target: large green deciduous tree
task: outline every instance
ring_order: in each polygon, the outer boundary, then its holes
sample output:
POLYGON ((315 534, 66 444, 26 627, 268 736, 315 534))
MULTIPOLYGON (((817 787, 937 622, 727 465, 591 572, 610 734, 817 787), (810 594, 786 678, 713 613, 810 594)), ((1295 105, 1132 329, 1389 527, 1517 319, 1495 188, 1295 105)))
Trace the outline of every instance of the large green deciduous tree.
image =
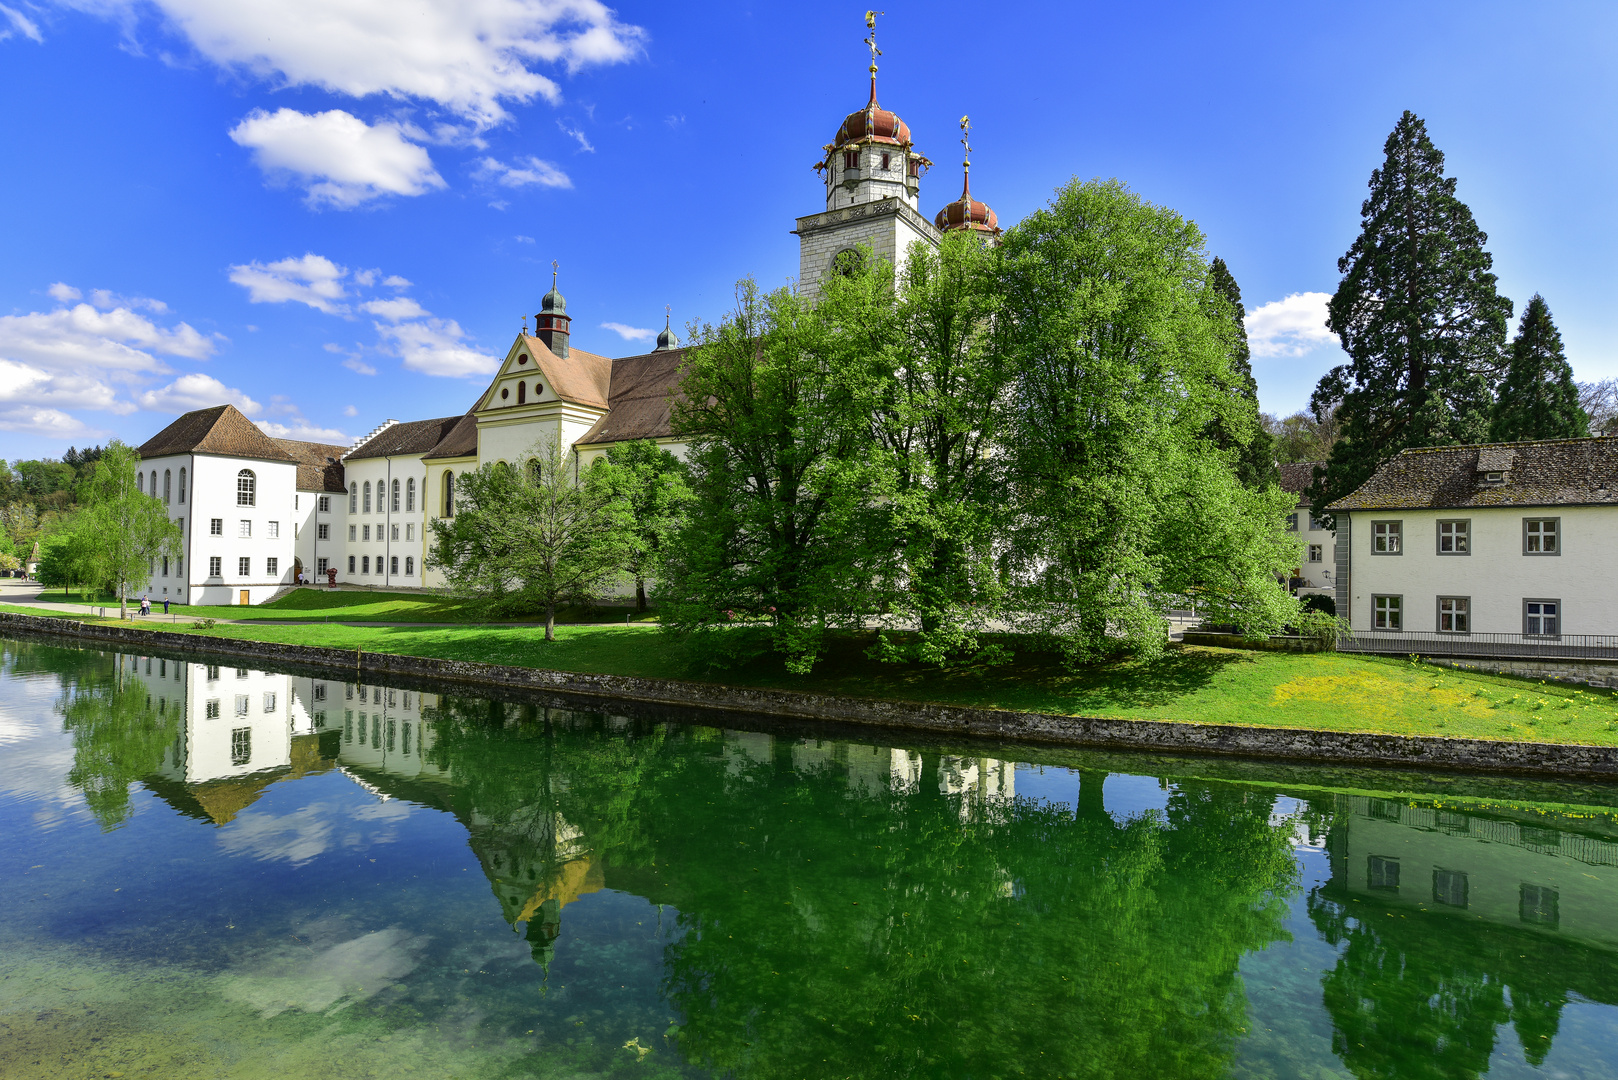
POLYGON ((1386 162, 1371 174, 1369 197, 1362 203, 1362 232, 1338 264, 1342 279, 1329 304, 1327 323, 1351 358, 1322 377, 1311 400, 1317 412, 1336 404, 1343 431, 1310 495, 1314 514, 1329 520, 1325 506, 1357 489, 1382 464, 1406 448, 1484 442, 1512 304, 1498 294, 1486 237, 1467 206, 1455 196, 1456 178, 1444 176, 1444 157, 1430 142, 1424 122, 1406 110, 1385 143, 1386 162))
POLYGON ((682 398, 674 404, 675 431, 691 440, 688 461, 694 502, 685 523, 666 554, 660 602, 664 624, 687 637, 710 662, 722 663, 758 649, 760 635, 787 658, 789 670, 805 672, 813 665, 828 627, 857 626, 868 602, 873 559, 864 522, 868 508, 857 483, 869 445, 869 423, 843 375, 846 346, 829 338, 809 301, 787 289, 765 293, 749 278, 738 285, 736 309, 718 325, 698 329, 682 369, 682 398), (739 621, 766 632, 730 632, 739 621))
MULTIPOLYGON (((139 456, 135 450, 114 439, 94 463, 92 472, 79 488, 79 500, 85 509, 73 521, 72 531, 93 554, 92 562, 100 571, 100 576, 115 588, 120 600, 120 617, 126 617, 129 587, 149 581, 155 561, 181 552, 181 527, 170 519, 162 500, 139 491, 137 479, 139 456)), ((91 584, 100 583, 87 577, 91 584)))
POLYGON ((442 571, 451 590, 492 610, 545 612, 545 640, 554 640, 555 609, 570 602, 588 602, 614 572, 620 560, 617 544, 620 508, 588 471, 576 479, 573 458, 554 440, 541 440, 516 467, 499 461, 455 477, 455 515, 432 521, 433 541, 426 564, 442 571))
POLYGON ((1511 345, 1506 374, 1497 391, 1489 438, 1494 442, 1585 437, 1589 434, 1589 419, 1581 405, 1579 389, 1564 355, 1561 338, 1544 299, 1536 293, 1524 309, 1517 334, 1511 345))
POLYGON ((1090 658, 1124 643, 1154 655, 1166 639, 1163 609, 1190 596, 1219 621, 1235 622, 1252 632, 1276 632, 1298 609, 1276 578, 1297 562, 1296 542, 1282 531, 1290 498, 1273 487, 1254 491, 1236 480, 1236 455, 1258 425, 1230 363, 1238 348, 1228 301, 1212 285, 1200 230, 1171 211, 1147 203, 1118 182, 1072 182, 1047 206, 1008 231, 1004 347, 1017 374, 1008 398, 1002 451, 1009 462, 1017 517, 1007 561, 1023 623, 1053 639, 1073 662, 1090 658), (1221 449, 1208 434, 1216 425, 1236 446, 1221 449))
POLYGON ((1231 370, 1235 380, 1232 389, 1241 398, 1238 407, 1246 414, 1242 427, 1247 436, 1245 441, 1226 431, 1220 422, 1215 422, 1211 435, 1222 448, 1235 450, 1237 476, 1244 485, 1251 488, 1264 488, 1279 482, 1272 435, 1259 418, 1257 382, 1252 372, 1251 351, 1245 326, 1245 314, 1240 288, 1223 259, 1215 256, 1210 264, 1209 281, 1215 292, 1227 302, 1235 334, 1231 358, 1231 370))
POLYGON ((644 612, 647 608, 646 581, 657 574, 661 556, 681 521, 691 495, 683 464, 670 452, 648 439, 611 446, 604 459, 591 466, 595 481, 604 486, 620 507, 618 545, 620 570, 634 579, 637 610, 644 612))

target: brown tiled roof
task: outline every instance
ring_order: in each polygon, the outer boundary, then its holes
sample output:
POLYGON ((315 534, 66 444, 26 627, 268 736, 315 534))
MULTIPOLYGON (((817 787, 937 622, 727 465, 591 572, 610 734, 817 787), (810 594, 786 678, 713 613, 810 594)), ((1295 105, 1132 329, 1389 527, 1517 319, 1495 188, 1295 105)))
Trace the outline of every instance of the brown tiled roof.
POLYGON ((538 373, 558 397, 564 400, 603 409, 607 407, 609 385, 612 378, 613 360, 575 348, 570 348, 567 358, 557 357, 543 341, 531 335, 520 335, 521 346, 531 357, 538 373))
POLYGON ((234 406, 222 405, 184 414, 140 447, 137 451, 143 459, 182 453, 200 453, 274 461, 294 461, 294 457, 265 434, 234 406))
POLYGON ((474 412, 468 412, 451 425, 440 440, 428 453, 424 454, 424 458, 456 458, 476 456, 477 450, 477 422, 474 412))
POLYGON ((346 491, 344 473, 341 459, 347 448, 342 446, 276 438, 276 443, 297 461, 297 490, 341 493, 346 491))
POLYGON ((1439 448, 1407 449, 1383 466, 1357 490, 1327 507, 1334 511, 1437 508, 1529 507, 1567 505, 1618 505, 1618 436, 1439 448), (1486 472, 1503 471, 1503 483, 1486 483, 1486 472))
POLYGON ((672 349, 613 361, 609 412, 579 440, 579 444, 600 444, 643 439, 667 438, 672 436, 671 417, 672 397, 679 382, 684 349, 672 349))
POLYGON ((345 456, 349 459, 382 457, 410 454, 426 454, 435 448, 463 417, 451 416, 428 420, 404 422, 390 425, 345 456))
POLYGON ((1301 462, 1279 465, 1280 481, 1280 490, 1300 496, 1298 506, 1307 506, 1307 499, 1303 496, 1313 482, 1313 471, 1316 466, 1324 466, 1324 462, 1301 462))

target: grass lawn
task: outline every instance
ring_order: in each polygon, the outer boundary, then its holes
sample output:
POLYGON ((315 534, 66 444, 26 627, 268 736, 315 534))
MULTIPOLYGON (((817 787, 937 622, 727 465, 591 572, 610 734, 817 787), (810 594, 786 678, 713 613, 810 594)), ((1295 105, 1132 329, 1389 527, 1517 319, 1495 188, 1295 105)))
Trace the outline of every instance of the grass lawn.
MULTIPOLYGON (((431 623, 543 622, 543 614, 493 620, 485 613, 470 608, 461 600, 442 595, 363 590, 324 590, 302 587, 271 603, 252 606, 195 606, 171 604, 170 613, 186 619, 207 618, 247 621, 341 621, 431 623)), ((636 622, 655 620, 655 612, 638 613, 630 605, 558 609, 558 621, 588 623, 608 622, 623 623, 626 615, 636 622)), ((117 596, 104 594, 89 600, 81 600, 76 593, 64 594, 52 589, 39 598, 48 603, 118 605, 117 596)), ((153 602, 154 615, 162 611, 160 599, 153 602)), ((139 593, 130 598, 130 607, 138 607, 139 593)))
MULTIPOLYGON (((770 658, 724 674, 726 684, 831 692, 849 696, 925 701, 1083 715, 1407 734, 1618 745, 1618 700, 1611 692, 1454 670, 1392 658, 1180 647, 1152 664, 1123 661, 1067 672, 1050 657, 1026 652, 1010 665, 949 668, 881 664, 864 658, 860 642, 849 642, 806 677, 791 676, 770 658)), ((584 625, 558 627, 556 642, 546 643, 538 627, 394 627, 221 625, 204 632, 154 619, 151 628, 217 636, 607 674, 693 679, 675 640, 654 626, 584 625)))

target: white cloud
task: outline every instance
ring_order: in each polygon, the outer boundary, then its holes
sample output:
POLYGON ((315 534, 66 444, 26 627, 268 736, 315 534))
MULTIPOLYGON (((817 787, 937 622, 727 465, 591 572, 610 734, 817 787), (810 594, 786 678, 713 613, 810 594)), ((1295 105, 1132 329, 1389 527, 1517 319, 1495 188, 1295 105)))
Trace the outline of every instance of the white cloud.
POLYGON ((81 291, 62 282, 58 282, 50 286, 46 293, 61 303, 67 303, 81 299, 82 295, 81 291))
POLYGON ((600 324, 602 328, 610 330, 618 334, 625 340, 650 341, 655 337, 656 331, 651 329, 636 328, 625 324, 614 322, 605 322, 600 324))
POLYGON ((1330 295, 1322 292, 1293 293, 1282 300, 1269 302, 1246 314, 1246 324, 1252 354, 1258 358, 1302 356, 1320 346, 1334 344, 1338 339, 1325 327, 1326 309, 1330 295))
POLYGON ((575 139, 580 144, 580 152, 587 152, 594 153, 595 149, 581 129, 574 127, 558 119, 557 123, 560 130, 565 134, 575 139))
POLYGON ((294 423, 289 425, 268 421, 258 421, 257 426, 272 438, 338 444, 347 444, 351 438, 338 429, 317 427, 300 416, 294 423))
POLYGON ((524 235, 519 234, 515 236, 515 240, 520 243, 533 244, 535 243, 534 238, 524 235))
POLYGON ((518 188, 530 185, 558 188, 572 188, 573 184, 567 174, 554 164, 530 156, 518 165, 506 165, 491 157, 485 157, 480 161, 477 176, 481 179, 490 180, 507 187, 518 188))
POLYGON ((0 4, 0 15, 9 26, 0 24, 0 40, 4 40, 16 34, 20 34, 38 43, 42 43, 43 39, 37 25, 20 12, 4 4, 0 4))
POLYGON ((420 306, 414 299, 407 297, 397 297, 392 299, 382 300, 371 300, 361 305, 361 309, 370 314, 395 322, 429 316, 430 312, 420 306))
POLYGON ((348 295, 341 281, 348 272, 327 258, 307 252, 302 258, 288 258, 265 264, 256 261, 230 267, 229 279, 248 290, 250 303, 275 303, 297 301, 328 314, 346 313, 346 305, 339 303, 348 295))
POLYGON ((399 125, 387 121, 372 125, 341 109, 308 115, 286 107, 271 113, 256 109, 229 132, 233 141, 252 150, 260 167, 269 175, 294 175, 306 187, 308 204, 348 209, 387 195, 417 196, 445 186, 425 149, 405 138, 399 125))
MULTIPOLYGON (((405 5, 385 0, 287 0, 223 3, 213 0, 151 0, 201 53, 217 64, 290 87, 307 86, 357 98, 376 95, 430 102, 486 128, 507 117, 502 102, 527 102, 538 96, 557 102, 561 94, 555 82, 529 68, 534 63, 559 64, 571 72, 587 66, 621 63, 635 58, 647 37, 641 28, 619 22, 614 12, 598 0, 423 0, 405 5)), ((76 6, 129 21, 145 6, 142 0, 68 0, 76 6)))
POLYGON ((101 433, 89 428, 79 420, 57 409, 28 406, 19 406, 11 408, 0 408, 0 430, 59 439, 81 438, 87 435, 97 435, 101 433))
POLYGON ((352 405, 346 405, 343 410, 344 415, 348 417, 357 417, 358 411, 356 407, 352 405))
POLYGON ((241 391, 227 386, 213 377, 198 372, 182 376, 167 386, 144 393, 138 399, 140 407, 149 411, 181 413, 226 404, 234 405, 242 412, 250 415, 260 411, 261 405, 241 391))
POLYGON ((466 344, 464 332, 454 320, 426 319, 418 322, 407 322, 394 325, 375 324, 378 333, 402 360, 405 368, 428 375, 454 377, 488 375, 500 365, 497 358, 477 351, 466 344))
POLYGON ((408 280, 398 275, 391 275, 383 280, 383 285, 389 287, 397 289, 402 289, 411 287, 412 283, 408 280))
POLYGON ((356 356, 350 356, 344 360, 342 366, 363 376, 376 376, 378 372, 376 368, 362 361, 356 356))

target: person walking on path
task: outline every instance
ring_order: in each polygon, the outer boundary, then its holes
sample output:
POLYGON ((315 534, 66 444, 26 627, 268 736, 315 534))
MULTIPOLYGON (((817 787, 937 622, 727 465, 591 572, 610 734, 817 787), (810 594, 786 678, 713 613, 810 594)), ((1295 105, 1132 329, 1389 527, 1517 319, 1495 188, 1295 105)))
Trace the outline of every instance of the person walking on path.
POLYGON ((168 597, 165 597, 162 602, 163 604, 163 610, 165 614, 169 614, 169 609, 170 601, 168 597))
POLYGON ((150 615, 150 601, 148 596, 143 595, 140 602, 139 611, 140 615, 145 616, 150 615))

